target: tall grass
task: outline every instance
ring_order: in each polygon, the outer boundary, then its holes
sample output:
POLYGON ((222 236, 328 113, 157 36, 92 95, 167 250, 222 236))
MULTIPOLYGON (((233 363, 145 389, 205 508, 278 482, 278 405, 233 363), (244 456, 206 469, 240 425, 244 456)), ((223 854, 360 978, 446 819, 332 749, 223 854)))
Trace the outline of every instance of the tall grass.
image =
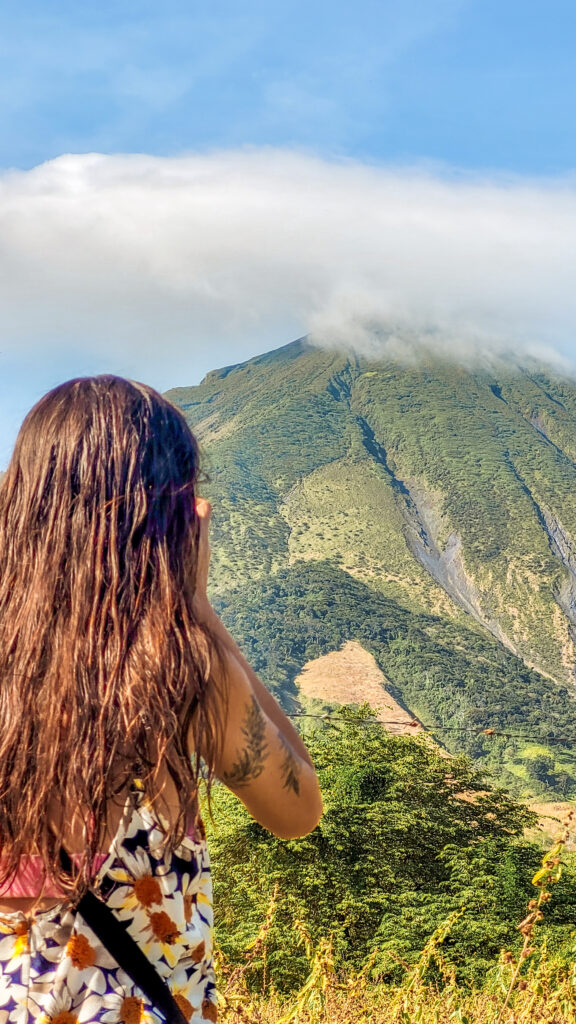
POLYGON ((518 955, 503 949, 481 989, 469 990, 458 985, 454 966, 446 959, 442 947, 456 920, 465 912, 464 908, 452 914, 431 935, 414 967, 406 965, 404 976, 398 986, 382 985, 374 975, 374 965, 378 950, 374 949, 361 970, 343 977, 337 975, 334 968, 331 937, 326 936, 314 947, 304 922, 296 920, 293 926, 305 950, 311 968, 306 982, 294 996, 287 997, 266 989, 266 969, 260 994, 250 990, 247 979, 255 960, 266 963, 267 940, 276 909, 276 893, 272 899, 258 936, 247 950, 243 965, 232 968, 220 952, 217 960, 221 978, 222 1006, 220 1020, 225 1024, 576 1024, 576 930, 573 962, 567 966, 558 963, 549 955, 545 938, 538 934, 552 891, 562 872, 562 855, 575 821, 575 811, 570 811, 563 823, 561 835, 542 859, 542 864, 532 880, 538 895, 529 901, 526 915, 517 927, 524 941, 518 955))

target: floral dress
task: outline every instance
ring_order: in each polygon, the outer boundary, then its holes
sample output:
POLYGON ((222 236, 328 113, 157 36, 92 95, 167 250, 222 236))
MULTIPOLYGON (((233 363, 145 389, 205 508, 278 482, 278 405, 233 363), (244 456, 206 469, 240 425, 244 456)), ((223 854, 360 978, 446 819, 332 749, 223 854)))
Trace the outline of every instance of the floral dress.
MULTIPOLYGON (((98 894, 127 926, 127 930, 169 986, 174 997, 190 1024, 217 1020, 217 1002, 212 955, 212 886, 205 838, 197 834, 187 835, 173 853, 162 851, 163 828, 141 793, 132 794, 123 819, 94 884, 98 894)), ((110 1024, 164 1024, 163 1019, 105 949, 80 915, 64 903, 32 916, 19 913, 0 915, 0 1024, 88 1024, 95 1021, 110 1024)))

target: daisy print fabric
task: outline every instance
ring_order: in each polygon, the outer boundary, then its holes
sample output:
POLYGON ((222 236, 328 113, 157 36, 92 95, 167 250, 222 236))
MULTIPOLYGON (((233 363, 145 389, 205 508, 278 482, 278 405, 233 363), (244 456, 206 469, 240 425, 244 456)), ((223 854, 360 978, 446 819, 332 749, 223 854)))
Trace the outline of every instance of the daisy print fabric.
MULTIPOLYGON (((212 890, 208 854, 204 836, 189 834, 172 854, 162 849, 163 830, 141 793, 136 793, 94 885, 101 899, 109 905, 167 984, 189 1024, 218 1020, 212 951, 212 890)), ((88 1024, 93 1021, 108 1024, 164 1024, 164 1020, 106 950, 79 914, 64 904, 30 918, 18 913, 0 916, 0 1024, 88 1024)))

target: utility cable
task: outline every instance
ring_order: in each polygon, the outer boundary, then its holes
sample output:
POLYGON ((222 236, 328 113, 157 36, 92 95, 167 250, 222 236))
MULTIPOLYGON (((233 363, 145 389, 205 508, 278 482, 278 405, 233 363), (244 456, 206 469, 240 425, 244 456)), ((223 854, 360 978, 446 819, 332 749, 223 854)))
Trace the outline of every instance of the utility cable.
MULTIPOLYGON (((447 732, 472 734, 490 737, 494 736, 509 739, 518 739, 550 744, 564 744, 569 747, 575 744, 576 737, 567 738, 551 734, 541 735, 470 726, 448 726, 427 724, 415 719, 409 721, 403 720, 386 720, 377 718, 355 721, 346 717, 329 714, 317 714, 301 712, 288 713, 288 718, 312 718, 327 722, 344 722, 360 726, 389 725, 402 726, 416 730, 419 729, 427 733, 447 732)), ((414 735, 418 734, 415 730, 414 735)))

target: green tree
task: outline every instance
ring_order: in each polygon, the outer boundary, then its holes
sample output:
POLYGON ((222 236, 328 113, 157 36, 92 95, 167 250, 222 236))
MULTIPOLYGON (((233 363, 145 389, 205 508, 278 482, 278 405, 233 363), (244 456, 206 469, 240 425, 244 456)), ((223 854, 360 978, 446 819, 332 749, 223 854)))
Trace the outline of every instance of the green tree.
POLYGON ((521 840, 522 831, 535 816, 501 789, 492 789, 466 757, 448 758, 431 740, 391 736, 370 720, 368 709, 340 709, 336 713, 343 721, 316 729, 305 737, 319 772, 325 804, 323 820, 311 836, 287 842, 276 839, 252 821, 234 797, 219 786, 214 793, 214 819, 210 827, 214 866, 217 935, 226 955, 236 960, 256 935, 273 891, 278 890, 278 905, 267 952, 267 972, 278 988, 287 988, 301 981, 307 967, 292 926, 295 917, 304 920, 314 939, 332 933, 338 967, 357 966, 376 945, 381 951, 378 967, 391 978, 397 970, 397 956, 412 962, 431 932, 453 910, 466 903, 471 913, 463 915, 450 940, 463 979, 484 970, 489 960, 479 952, 492 953, 515 938, 514 925, 523 912, 532 872, 539 861, 540 851, 521 840))
POLYGON ((544 784, 551 784, 557 781, 555 773, 555 763, 554 758, 547 754, 542 753, 531 757, 527 763, 528 770, 533 777, 544 784))

